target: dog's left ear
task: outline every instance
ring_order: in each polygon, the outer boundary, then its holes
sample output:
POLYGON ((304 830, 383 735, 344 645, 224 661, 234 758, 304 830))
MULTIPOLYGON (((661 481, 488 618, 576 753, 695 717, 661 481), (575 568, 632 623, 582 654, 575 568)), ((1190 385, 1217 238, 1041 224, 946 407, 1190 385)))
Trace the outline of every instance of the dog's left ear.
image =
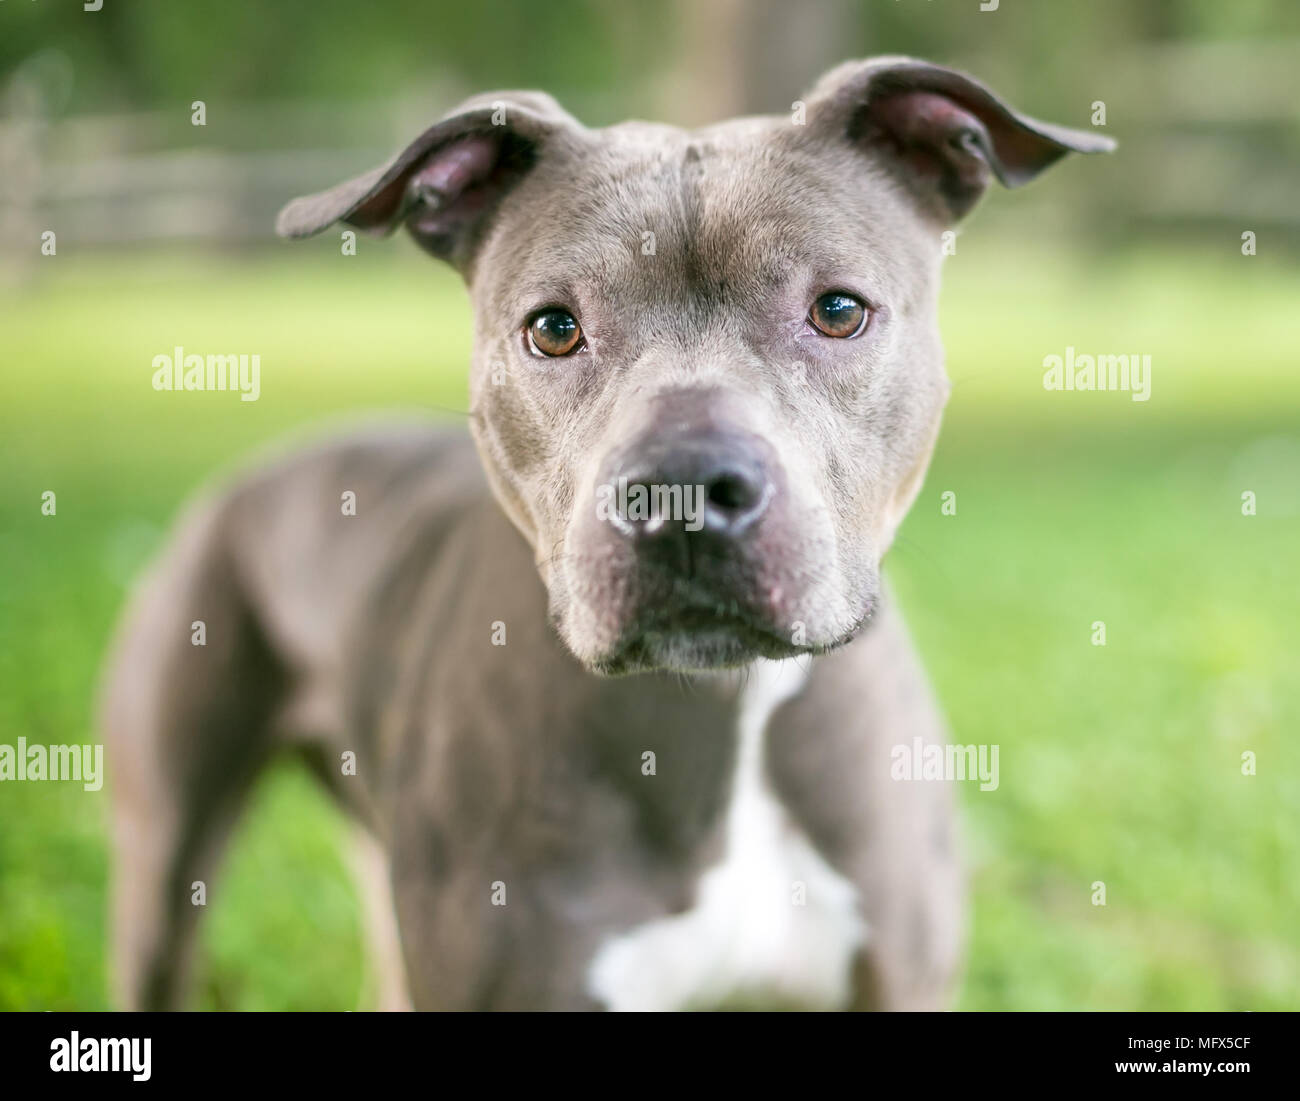
POLYGON ((338 222, 381 236, 403 225, 424 249, 467 273, 487 222, 504 194, 530 170, 548 144, 564 131, 577 132, 582 128, 551 96, 537 92, 504 92, 473 97, 418 136, 389 161, 367 173, 320 192, 295 199, 282 208, 275 225, 278 235, 295 239, 313 235, 338 222))
POLYGON ((806 99, 808 128, 828 128, 865 152, 873 152, 914 193, 924 213, 946 225, 961 219, 975 205, 993 174, 1006 188, 1021 186, 1069 152, 1092 153, 1113 151, 1115 144, 1109 137, 1042 122, 1016 112, 975 79, 959 72, 910 58, 886 57, 842 64, 825 75, 806 99))

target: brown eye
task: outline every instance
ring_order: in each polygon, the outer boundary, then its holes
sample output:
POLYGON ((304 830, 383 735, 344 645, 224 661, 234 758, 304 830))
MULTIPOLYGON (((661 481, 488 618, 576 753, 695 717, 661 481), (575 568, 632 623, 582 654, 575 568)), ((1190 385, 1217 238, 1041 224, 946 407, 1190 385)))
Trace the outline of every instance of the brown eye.
POLYGON ((865 304, 853 296, 838 292, 830 292, 821 296, 813 303, 808 318, 813 327, 826 336, 836 338, 849 338, 858 335, 865 326, 868 314, 865 304))
POLYGON ((582 333, 578 322, 567 310, 552 308, 537 313, 529 323, 527 329, 530 347, 534 354, 551 357, 565 356, 578 349, 582 341, 582 333))

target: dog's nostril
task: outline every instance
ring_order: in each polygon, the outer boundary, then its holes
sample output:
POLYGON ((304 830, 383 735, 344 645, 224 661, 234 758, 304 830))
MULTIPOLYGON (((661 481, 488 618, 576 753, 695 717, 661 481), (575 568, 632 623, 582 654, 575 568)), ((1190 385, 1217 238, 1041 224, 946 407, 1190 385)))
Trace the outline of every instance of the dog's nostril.
POLYGON ((720 471, 705 479, 705 495, 703 523, 708 530, 734 538, 747 531, 765 510, 771 490, 770 484, 761 467, 756 466, 752 469, 742 466, 720 471))
POLYGON ((719 509, 731 512, 741 511, 753 505, 759 496, 761 490, 751 481, 738 474, 728 473, 717 476, 708 486, 708 502, 719 509))

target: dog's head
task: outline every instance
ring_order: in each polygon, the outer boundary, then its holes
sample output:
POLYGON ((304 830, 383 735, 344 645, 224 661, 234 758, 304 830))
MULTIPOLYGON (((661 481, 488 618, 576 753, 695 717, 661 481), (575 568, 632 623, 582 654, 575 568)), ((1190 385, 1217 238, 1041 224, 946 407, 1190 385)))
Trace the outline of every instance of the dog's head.
POLYGON ((286 237, 311 235, 338 221, 383 234, 403 224, 421 245, 465 274, 476 314, 476 342, 471 384, 473 430, 494 491, 534 551, 558 630, 577 658, 598 672, 708 668, 835 647, 852 638, 870 618, 879 596, 879 562, 922 482, 948 390, 935 318, 941 234, 973 207, 992 175, 1009 187, 1024 183, 1066 153, 1109 150, 1110 140, 1024 118, 965 75, 907 58, 845 64, 826 75, 790 116, 740 119, 694 132, 640 122, 588 130, 541 93, 500 93, 470 100, 373 173, 286 206, 277 228, 286 237))

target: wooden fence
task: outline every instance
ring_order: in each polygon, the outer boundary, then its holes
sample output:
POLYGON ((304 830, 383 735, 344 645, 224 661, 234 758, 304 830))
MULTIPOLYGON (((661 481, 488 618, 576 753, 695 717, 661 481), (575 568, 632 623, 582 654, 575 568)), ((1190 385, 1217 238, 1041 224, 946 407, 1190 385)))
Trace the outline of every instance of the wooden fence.
MULTIPOLYGON (((172 110, 61 118, 51 112, 39 78, 19 73, 0 88, 0 266, 23 268, 38 256, 42 231, 56 230, 60 246, 92 247, 182 241, 228 244, 270 240, 274 213, 287 198, 363 170, 380 161, 465 92, 458 88, 396 102, 206 104, 206 125, 192 125, 190 104, 172 110)), ((1059 186, 1083 188, 1068 201, 1103 207, 1112 224, 1126 228, 1160 223, 1229 229, 1278 227, 1300 237, 1300 102, 1294 93, 1300 66, 1300 41, 1144 46, 1107 60, 1102 70, 1076 76, 1082 95, 1107 101, 1107 131, 1122 140, 1121 159, 1113 171, 1090 171, 1073 184, 1069 173, 1033 201, 1042 212, 1064 204, 1059 186)), ((1091 104, 1081 101, 1072 122, 1088 119, 1091 104)))

